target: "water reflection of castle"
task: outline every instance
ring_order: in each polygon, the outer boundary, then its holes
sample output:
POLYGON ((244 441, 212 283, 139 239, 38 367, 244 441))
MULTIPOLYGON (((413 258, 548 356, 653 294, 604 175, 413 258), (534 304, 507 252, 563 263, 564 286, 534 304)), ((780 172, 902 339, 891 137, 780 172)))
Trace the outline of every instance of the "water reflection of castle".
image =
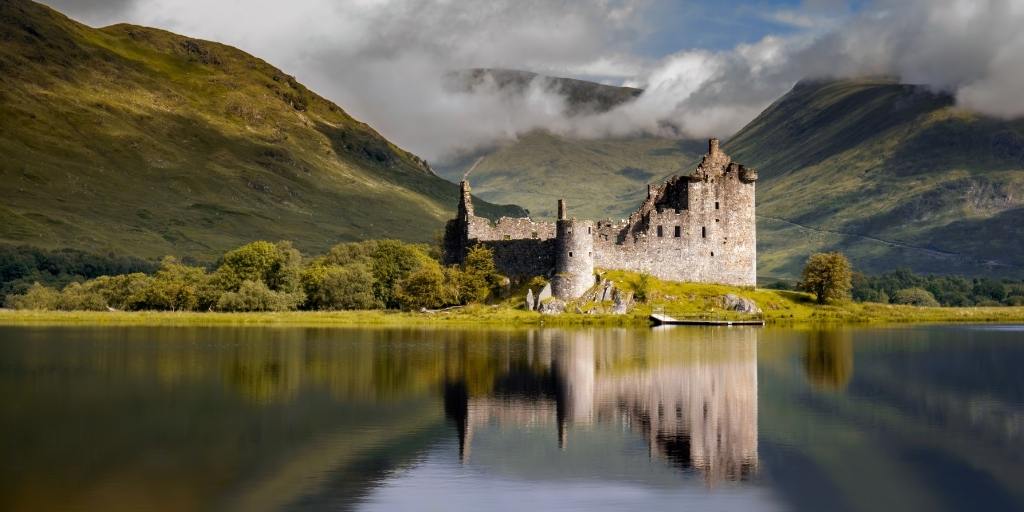
POLYGON ((630 331, 532 332, 524 350, 505 355, 490 392, 470 392, 464 381, 450 380, 445 389, 445 412, 458 428, 460 456, 464 463, 470 460, 475 430, 488 426, 513 427, 552 425, 560 448, 571 442, 571 429, 609 423, 621 424, 646 440, 652 458, 663 460, 679 469, 700 471, 709 482, 744 479, 757 468, 758 418, 756 332, 752 330, 723 329, 702 331, 699 337, 680 338, 677 332, 654 333, 648 341, 633 341, 630 331))

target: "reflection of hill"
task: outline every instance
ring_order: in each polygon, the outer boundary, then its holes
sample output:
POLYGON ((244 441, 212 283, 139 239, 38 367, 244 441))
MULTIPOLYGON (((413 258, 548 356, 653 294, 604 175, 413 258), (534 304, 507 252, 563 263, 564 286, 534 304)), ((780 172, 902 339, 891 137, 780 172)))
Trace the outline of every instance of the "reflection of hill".
POLYGON ((462 462, 470 460, 475 431, 493 425, 503 428, 550 426, 557 434, 559 447, 571 443, 572 430, 594 424, 620 424, 642 437, 648 444, 650 455, 680 469, 700 471, 709 482, 743 479, 757 467, 757 391, 756 330, 702 330, 703 338, 681 339, 668 335, 661 339, 657 336, 642 346, 634 343, 630 331, 606 331, 532 332, 525 351, 507 355, 506 368, 496 376, 491 392, 475 394, 459 383, 448 384, 445 391, 445 414, 457 424, 462 462))

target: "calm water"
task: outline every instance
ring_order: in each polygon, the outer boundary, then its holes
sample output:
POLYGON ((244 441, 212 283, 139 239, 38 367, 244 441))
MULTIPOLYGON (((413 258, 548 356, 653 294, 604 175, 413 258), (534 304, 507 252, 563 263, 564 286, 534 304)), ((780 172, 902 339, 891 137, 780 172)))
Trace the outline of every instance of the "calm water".
POLYGON ((945 326, 914 328, 817 330, 715 328, 560 330, 439 330, 228 328, 0 328, 0 510, 548 510, 1024 510, 1024 328, 945 326))

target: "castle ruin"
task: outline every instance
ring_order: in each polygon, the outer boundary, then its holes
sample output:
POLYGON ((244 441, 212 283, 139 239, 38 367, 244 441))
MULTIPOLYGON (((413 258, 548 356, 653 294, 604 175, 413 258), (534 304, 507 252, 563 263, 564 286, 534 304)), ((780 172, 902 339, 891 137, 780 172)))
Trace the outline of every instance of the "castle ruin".
POLYGON ((720 149, 718 139, 710 139, 708 151, 694 172, 687 176, 673 176, 660 185, 648 185, 648 195, 640 207, 627 218, 617 222, 610 220, 580 220, 567 216, 565 200, 558 202, 558 219, 554 223, 522 218, 503 217, 495 223, 475 215, 468 181, 461 182, 461 196, 456 218, 447 223, 445 235, 445 259, 448 264, 460 263, 473 245, 480 244, 492 249, 498 270, 512 278, 551 276, 553 296, 566 300, 578 298, 595 284, 595 268, 643 272, 664 280, 750 286, 756 286, 755 170, 736 163, 720 149))

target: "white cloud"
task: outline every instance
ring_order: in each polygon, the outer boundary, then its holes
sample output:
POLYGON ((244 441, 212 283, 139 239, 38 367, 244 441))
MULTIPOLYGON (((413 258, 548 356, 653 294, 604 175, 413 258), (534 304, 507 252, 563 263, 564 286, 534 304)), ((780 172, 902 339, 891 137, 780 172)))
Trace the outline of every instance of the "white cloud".
POLYGON ((583 137, 641 132, 698 137, 731 135, 802 78, 891 75, 951 92, 962 106, 990 116, 1015 117, 1024 115, 1024 15, 1024 2, 1017 0, 875 0, 853 15, 844 0, 804 0, 800 9, 769 13, 767 17, 798 29, 786 35, 774 35, 724 51, 689 49, 653 60, 634 51, 660 20, 649 18, 648 4, 664 0, 492 0, 485 2, 458 2, 451 0, 219 0, 116 0, 114 5, 93 0, 51 0, 72 10, 80 8, 87 20, 122 19, 236 45, 284 69, 403 146, 430 159, 511 138, 538 127, 583 137), (637 101, 600 115, 565 117, 563 101, 538 82, 518 96, 486 86, 470 94, 445 88, 443 77, 449 71, 474 67, 505 67, 551 74, 594 77, 648 88, 637 101))

